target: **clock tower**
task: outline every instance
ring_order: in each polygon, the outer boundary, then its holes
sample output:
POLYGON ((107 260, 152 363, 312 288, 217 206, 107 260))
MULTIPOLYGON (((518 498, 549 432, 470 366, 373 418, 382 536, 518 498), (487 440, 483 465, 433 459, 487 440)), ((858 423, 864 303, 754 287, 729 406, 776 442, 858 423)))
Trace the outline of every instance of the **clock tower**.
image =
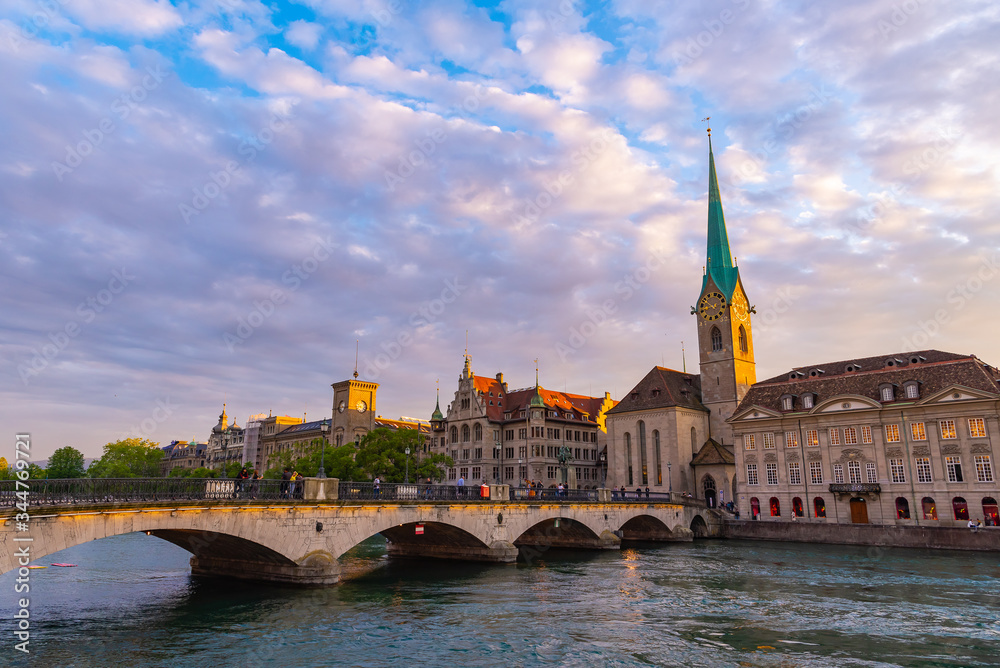
POLYGON ((701 292, 697 304, 691 311, 697 318, 700 364, 700 380, 703 405, 711 411, 709 428, 711 438, 725 445, 733 445, 732 430, 725 420, 732 416, 739 402, 756 381, 750 315, 756 311, 749 304, 740 276, 738 267, 734 265, 730 250, 713 155, 709 128, 709 192, 706 264, 701 292))
POLYGON ((342 445, 352 441, 357 442, 374 427, 378 383, 358 380, 356 371, 353 378, 332 384, 334 392, 332 415, 332 431, 331 440, 334 445, 342 445))

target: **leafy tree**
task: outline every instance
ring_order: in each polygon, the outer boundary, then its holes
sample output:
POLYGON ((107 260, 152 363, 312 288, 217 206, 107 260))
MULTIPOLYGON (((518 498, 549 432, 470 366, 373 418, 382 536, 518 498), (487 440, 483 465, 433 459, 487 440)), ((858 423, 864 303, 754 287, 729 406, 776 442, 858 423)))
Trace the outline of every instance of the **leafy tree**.
POLYGON ((253 468, 253 465, 249 463, 241 463, 234 461, 235 462, 230 462, 224 465, 223 469, 219 471, 221 478, 236 478, 240 472, 244 467, 249 467, 252 472, 253 468))
MULTIPOLYGON (((47 470, 33 463, 26 463, 26 466, 19 470, 27 470, 29 478, 35 480, 47 478, 47 470)), ((8 465, 6 468, 0 466, 0 480, 13 480, 18 479, 16 475, 19 469, 15 466, 8 465)))
POLYGON ((195 478, 216 478, 218 472, 206 467, 198 467, 200 468, 190 469, 186 477, 195 478))
POLYGON ((83 453, 70 446, 66 446, 56 450, 48 461, 48 477, 57 479, 70 478, 81 478, 86 476, 86 472, 84 466, 84 458, 83 453))
POLYGON ((92 478, 120 478, 143 477, 160 477, 160 463, 163 457, 163 452, 158 448, 159 444, 146 439, 133 437, 104 445, 104 453, 101 458, 93 462, 87 471, 88 476, 92 478))
POLYGON ((420 457, 420 452, 424 442, 424 436, 414 429, 399 429, 395 431, 384 428, 378 428, 366 434, 359 445, 355 459, 356 464, 363 476, 372 479, 377 476, 387 483, 404 482, 407 465, 406 447, 410 447, 409 464, 410 477, 412 481, 429 477, 436 480, 443 479, 444 473, 440 466, 453 466, 453 460, 449 457, 437 454, 420 457))

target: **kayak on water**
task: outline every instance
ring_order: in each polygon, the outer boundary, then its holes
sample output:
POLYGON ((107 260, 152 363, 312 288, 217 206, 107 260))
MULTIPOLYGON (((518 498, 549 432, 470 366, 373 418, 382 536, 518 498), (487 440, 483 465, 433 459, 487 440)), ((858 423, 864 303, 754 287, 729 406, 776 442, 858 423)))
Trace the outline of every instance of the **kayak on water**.
POLYGON ((77 566, 76 564, 62 563, 53 563, 50 565, 58 567, 73 567, 77 566))

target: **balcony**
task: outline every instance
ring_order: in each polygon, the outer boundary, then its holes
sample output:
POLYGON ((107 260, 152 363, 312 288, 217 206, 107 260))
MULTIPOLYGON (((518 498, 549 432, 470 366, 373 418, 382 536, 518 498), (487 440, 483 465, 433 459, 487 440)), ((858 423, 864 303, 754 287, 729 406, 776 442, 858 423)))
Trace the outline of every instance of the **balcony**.
POLYGON ((876 483, 859 483, 857 484, 829 484, 829 491, 833 493, 844 494, 866 494, 864 493, 879 494, 881 491, 880 484, 876 483))

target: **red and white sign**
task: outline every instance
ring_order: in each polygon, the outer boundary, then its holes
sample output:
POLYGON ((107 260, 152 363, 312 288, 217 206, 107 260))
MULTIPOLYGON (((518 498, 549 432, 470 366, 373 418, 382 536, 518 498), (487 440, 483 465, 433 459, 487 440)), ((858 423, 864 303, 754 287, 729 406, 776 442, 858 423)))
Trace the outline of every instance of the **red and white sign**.
POLYGON ((415 535, 423 535, 424 533, 424 525, 422 524, 417 524, 415 527, 415 535))

